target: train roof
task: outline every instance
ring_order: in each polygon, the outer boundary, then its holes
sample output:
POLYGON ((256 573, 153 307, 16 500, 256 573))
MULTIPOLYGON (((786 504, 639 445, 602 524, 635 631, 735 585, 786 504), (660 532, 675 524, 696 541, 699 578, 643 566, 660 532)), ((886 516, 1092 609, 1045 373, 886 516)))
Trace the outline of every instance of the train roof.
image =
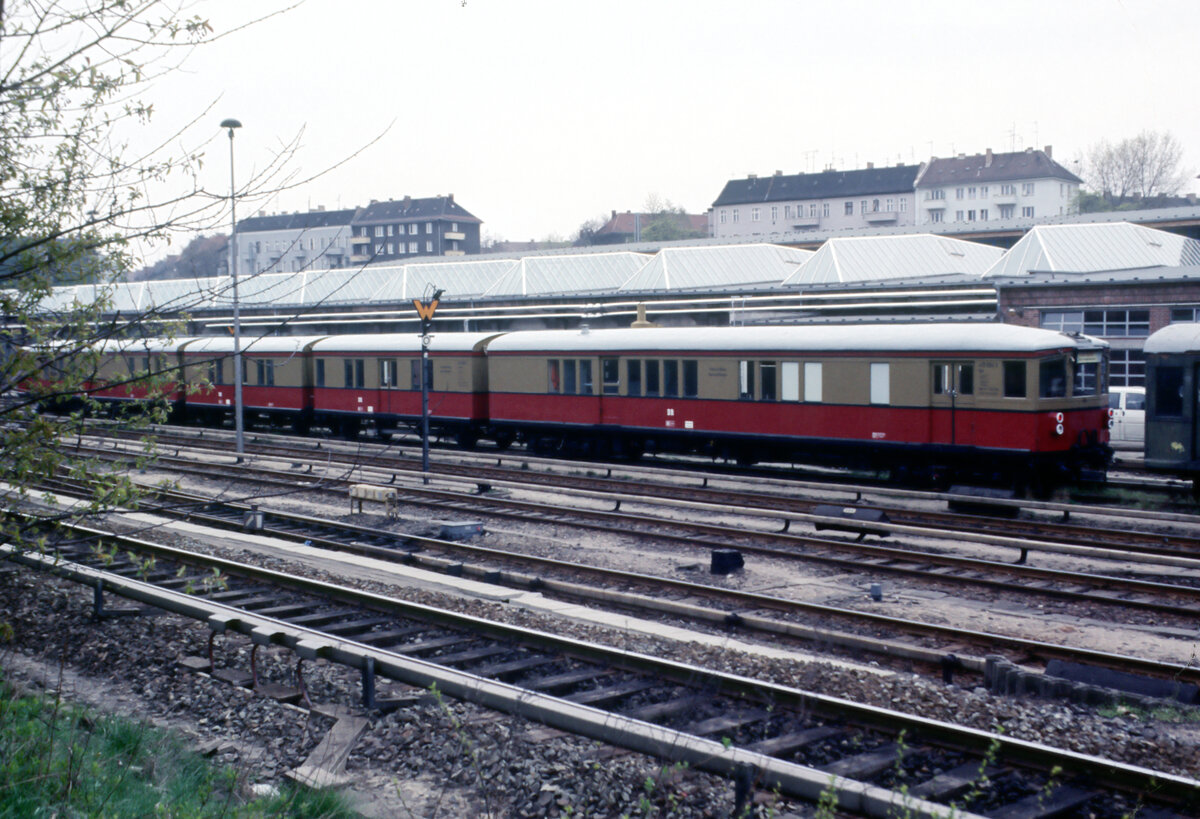
MULTIPOLYGON (((350 334, 325 337, 313 345, 313 353, 359 352, 417 353, 421 351, 421 336, 415 333, 389 333, 385 334, 350 334)), ((430 334, 430 352, 468 352, 480 350, 485 342, 497 336, 497 333, 475 332, 444 332, 430 334)))
POLYGON ((758 327, 647 328, 606 330, 513 332, 498 337, 489 344, 489 352, 563 351, 567 352, 645 350, 680 351, 712 350, 729 351, 819 351, 876 352, 901 351, 956 352, 965 351, 1026 353, 1065 349, 1095 349, 1107 346, 1105 342, 1087 336, 1072 336, 1056 331, 997 323, 928 323, 920 324, 836 325, 798 325, 758 327))
MULTIPOLYGON (((274 336, 250 337, 242 336, 240 345, 242 352, 252 354, 277 353, 298 353, 324 336, 274 336)), ((192 340, 182 348, 185 353, 217 353, 233 352, 235 339, 231 336, 208 336, 192 340)))
POLYGON ((1150 335, 1143 346, 1144 353, 1159 354, 1186 353, 1200 351, 1200 323, 1175 323, 1167 326, 1150 335))
POLYGON ((107 339, 96 346, 99 351, 106 354, 140 354, 169 353, 174 352, 183 345, 195 339, 190 337, 176 338, 139 338, 107 339))

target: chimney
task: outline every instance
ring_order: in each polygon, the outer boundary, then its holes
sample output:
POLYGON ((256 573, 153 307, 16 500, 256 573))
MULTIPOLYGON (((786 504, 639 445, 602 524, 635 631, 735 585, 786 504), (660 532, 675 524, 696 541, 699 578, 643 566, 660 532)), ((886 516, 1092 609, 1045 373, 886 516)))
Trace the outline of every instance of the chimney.
POLYGON ((1048 158, 1052 158, 1052 146, 1047 144, 1044 148, 1044 152, 1048 158))
POLYGON ((454 202, 454 193, 451 193, 447 194, 448 203, 453 204, 454 202))
POLYGON ((866 169, 874 169, 874 163, 872 162, 867 162, 866 165, 866 169))
POLYGON ((757 179, 757 174, 748 174, 748 178, 749 180, 753 180, 757 179))
POLYGON ((615 220, 617 216, 617 212, 614 208, 611 212, 611 220, 615 220))
POLYGON ((774 173, 775 176, 782 176, 783 173, 782 170, 776 170, 774 173))
POLYGON ((993 152, 990 147, 986 149, 984 168, 991 167, 993 159, 993 152))
POLYGON ((410 195, 406 195, 403 200, 403 205, 405 209, 411 208, 412 199, 410 195))

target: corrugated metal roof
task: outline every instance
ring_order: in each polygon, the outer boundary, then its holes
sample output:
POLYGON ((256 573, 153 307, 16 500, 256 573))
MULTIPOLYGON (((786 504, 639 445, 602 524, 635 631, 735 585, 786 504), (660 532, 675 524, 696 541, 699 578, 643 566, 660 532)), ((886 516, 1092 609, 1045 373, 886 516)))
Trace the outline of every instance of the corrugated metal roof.
POLYGON ((443 262, 413 263, 404 265, 404 277, 391 279, 374 295, 376 301, 404 301, 427 296, 426 290, 442 289, 446 292, 444 298, 460 299, 481 296, 516 265, 516 261, 511 259, 477 259, 443 262))
POLYGON ((523 258, 488 290, 485 295, 495 297, 601 292, 614 292, 642 267, 650 259, 647 255, 625 252, 580 254, 565 256, 523 258))
POLYGON ((995 264, 983 274, 985 279, 1022 276, 1034 272, 1082 272, 1128 270, 1143 268, 1200 264, 1200 241, 1159 230, 1125 222, 1098 224, 1046 225, 1034 227, 995 264))
POLYGON ((782 283, 786 286, 839 283, 869 282, 897 278, 916 278, 933 275, 961 274, 975 279, 1003 256, 1003 250, 989 246, 930 234, 911 234, 896 236, 834 238, 828 241, 798 270, 782 283))
POLYGON ((756 284, 777 284, 792 275, 798 267, 814 255, 812 251, 767 244, 754 244, 679 248, 664 248, 620 287, 620 291, 669 291, 707 289, 756 284))

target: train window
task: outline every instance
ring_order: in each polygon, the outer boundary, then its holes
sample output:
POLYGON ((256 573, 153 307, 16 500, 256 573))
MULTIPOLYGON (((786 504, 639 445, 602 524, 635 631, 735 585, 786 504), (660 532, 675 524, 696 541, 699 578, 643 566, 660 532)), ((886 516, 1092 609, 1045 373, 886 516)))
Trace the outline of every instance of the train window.
POLYGON ((823 398, 823 365, 819 362, 805 362, 804 367, 804 401, 809 402, 821 402, 823 398))
POLYGON ((627 395, 632 396, 640 396, 642 393, 642 361, 632 359, 627 361, 627 395))
POLYGON ((1026 398, 1026 362, 1022 361, 1003 361, 1004 397, 1026 398))
POLYGON ((683 361, 683 396, 687 398, 694 398, 698 396, 698 361, 683 361))
POLYGON ((679 393, 679 361, 669 360, 663 362, 663 393, 664 397, 678 397, 679 393))
POLYGON ((410 363, 410 382, 412 390, 421 390, 422 386, 421 377, 421 370, 420 359, 413 359, 410 363))
POLYGON ((325 387, 325 359, 315 359, 315 387, 325 387))
POLYGON ((951 389, 950 364, 933 364, 933 394, 938 395, 947 394, 951 389))
POLYGON ((548 391, 551 393, 557 393, 561 392, 560 372, 560 362, 557 360, 548 360, 548 391))
POLYGON ((218 385, 225 383, 223 369, 223 359, 217 359, 210 362, 209 373, 209 380, 211 384, 218 385))
POLYGON ((644 393, 647 396, 658 396, 660 388, 659 373, 660 373, 659 362, 656 360, 649 360, 645 362, 644 393))
POLYGON ((1184 372, 1182 367, 1166 367, 1160 366, 1155 371, 1154 385, 1155 407, 1155 416, 1160 417, 1183 417, 1183 386, 1184 372))
POLYGON ((744 360, 739 362, 739 398, 745 400, 753 400, 755 396, 754 371, 754 362, 744 360))
POLYGON ((890 404, 890 364, 883 362, 872 362, 870 366, 870 403, 875 404, 890 404))
POLYGON ((381 359, 379 362, 380 384, 382 388, 397 388, 397 368, 396 361, 392 359, 381 359))
POLYGON ((973 395, 974 390, 973 377, 973 364, 957 364, 958 384, 958 393, 961 395, 973 395))
POLYGON ((563 369, 562 374, 563 394, 574 394, 577 392, 576 381, 576 362, 573 360, 563 360, 562 365, 563 369))
POLYGON ((783 362, 781 366, 781 398, 785 401, 799 401, 799 364, 796 362, 783 362))
POLYGON ((1073 396, 1080 396, 1097 395, 1100 389, 1100 361, 1085 361, 1081 356, 1075 367, 1073 386, 1073 396))
POLYGON ((1058 358, 1051 360, 1040 362, 1040 398, 1065 397, 1067 393, 1066 380, 1066 362, 1064 358, 1058 358))
POLYGON ((777 399, 776 390, 776 364, 773 362, 764 362, 760 364, 760 400, 765 401, 774 401, 777 399))
POLYGON ((592 362, 589 360, 579 360, 579 393, 585 395, 593 395, 592 362))
POLYGON ((619 393, 620 380, 619 377, 619 361, 615 358, 606 358, 601 360, 601 366, 602 388, 603 394, 614 395, 619 393))

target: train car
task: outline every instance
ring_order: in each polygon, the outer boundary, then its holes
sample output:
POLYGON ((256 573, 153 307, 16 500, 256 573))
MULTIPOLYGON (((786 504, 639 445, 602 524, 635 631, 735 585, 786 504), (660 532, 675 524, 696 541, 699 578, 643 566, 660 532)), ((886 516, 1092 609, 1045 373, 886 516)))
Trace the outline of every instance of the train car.
MULTIPOLYGON (((264 337, 241 340, 243 368, 243 419, 246 426, 256 422, 288 426, 302 435, 308 431, 312 421, 314 372, 308 350, 323 336, 264 337)), ((232 337, 215 336, 195 339, 181 345, 181 361, 188 390, 182 413, 186 421, 218 427, 233 418, 235 387, 232 337)))
POLYGON ((1200 474, 1200 424, 1196 423, 1200 403, 1200 323, 1179 323, 1169 325, 1150 335, 1144 345, 1146 373, 1146 406, 1144 440, 1144 462, 1147 469, 1193 479, 1193 492, 1197 494, 1196 479, 1200 474))
POLYGON ((905 479, 969 475, 1008 482, 1024 475, 1048 484, 1066 480, 1085 468, 1103 468, 1108 459, 1106 344, 1084 337, 1004 324, 927 324, 919 325, 865 325, 520 332, 501 335, 488 344, 489 420, 496 433, 518 438, 540 452, 637 457, 646 452, 695 452, 752 461, 827 463, 889 470, 905 479))
POLYGON ((119 416, 126 413, 143 411, 148 403, 159 403, 167 411, 169 419, 178 417, 183 405, 184 395, 178 350, 192 339, 145 338, 141 339, 110 339, 93 348, 92 366, 94 370, 88 386, 92 397, 111 414, 119 416))
MULTIPOLYGON (((403 429, 419 429, 422 416, 421 368, 421 338, 415 334, 332 335, 313 344, 310 352, 314 374, 313 409, 315 421, 351 439, 365 429, 373 429, 384 439, 403 429)), ((485 430, 487 421, 487 370, 483 351, 494 333, 440 333, 430 336, 429 408, 431 429, 456 440, 460 446, 472 447, 485 430)), ((502 446, 512 442, 501 435, 496 442, 502 446)))

